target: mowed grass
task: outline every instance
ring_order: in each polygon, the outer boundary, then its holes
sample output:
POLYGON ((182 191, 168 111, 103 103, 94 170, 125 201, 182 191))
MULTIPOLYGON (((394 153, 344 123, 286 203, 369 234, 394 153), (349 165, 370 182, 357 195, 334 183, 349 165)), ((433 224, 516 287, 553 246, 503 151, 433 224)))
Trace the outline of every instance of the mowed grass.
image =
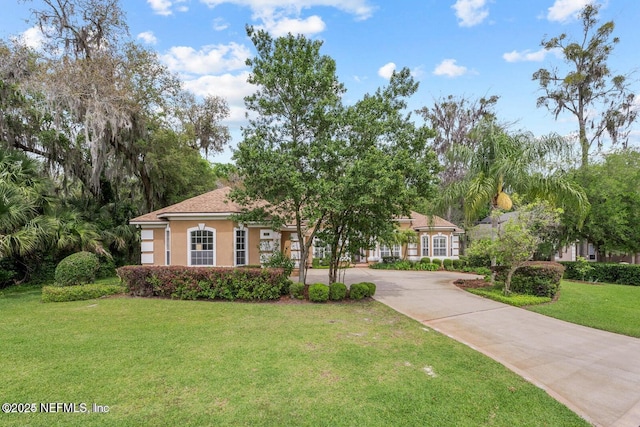
POLYGON ((124 297, 63 303, 42 304, 37 288, 25 292, 4 292, 0 298, 0 370, 2 402, 67 402, 108 405, 109 413, 66 413, 0 414, 0 424, 4 426, 243 426, 427 426, 588 426, 586 422, 542 391, 488 358, 374 301, 345 304, 267 304, 178 301, 124 297))
POLYGON ((640 287, 611 284, 598 284, 568 281, 562 281, 557 301, 548 304, 528 307, 532 311, 570 322, 603 330, 640 338, 640 287))

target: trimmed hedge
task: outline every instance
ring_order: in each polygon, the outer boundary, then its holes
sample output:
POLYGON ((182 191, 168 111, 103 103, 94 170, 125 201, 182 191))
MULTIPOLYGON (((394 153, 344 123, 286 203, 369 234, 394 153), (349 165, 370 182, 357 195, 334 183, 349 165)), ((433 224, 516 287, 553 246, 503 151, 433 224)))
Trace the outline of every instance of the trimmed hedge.
POLYGON ((132 296, 158 297, 193 300, 199 299, 250 300, 274 300, 279 299, 283 292, 283 287, 288 286, 289 282, 284 270, 280 268, 257 269, 249 268, 225 268, 203 267, 167 266, 127 266, 117 269, 117 274, 127 286, 132 296))
POLYGON ((582 273, 578 270, 581 264, 579 261, 564 261, 559 263, 566 267, 564 279, 585 280, 595 282, 618 284, 636 286, 640 286, 640 265, 628 264, 602 263, 593 262, 588 264, 591 268, 587 273, 582 273))
POLYGON ((58 265, 55 270, 55 284, 59 286, 70 286, 88 284, 94 282, 100 266, 98 258, 95 254, 83 251, 72 254, 63 259, 58 265))
POLYGON ((338 282, 333 282, 329 287, 329 298, 333 301, 337 301, 345 299, 347 294, 347 287, 344 283, 338 282))
POLYGON ((424 261, 429 259, 424 257, 422 260, 417 262, 413 262, 406 260, 389 263, 380 262, 368 266, 372 269, 395 270, 405 270, 428 271, 434 271, 439 270, 439 265, 424 261))
POLYGON ((121 285, 95 284, 86 284, 87 285, 64 286, 66 287, 54 286, 44 286, 42 289, 42 302, 59 302, 78 301, 99 298, 105 296, 126 293, 126 288, 121 285))
POLYGON ((289 289, 289 293, 292 298, 300 299, 304 299, 304 291, 305 287, 304 283, 298 282, 294 282, 290 284, 289 289))
POLYGON ((376 286, 374 283, 370 282, 361 282, 361 284, 367 285, 368 291, 366 296, 369 297, 373 297, 375 294, 376 290, 376 286))
POLYGON ((349 293, 350 299, 356 300, 360 300, 368 296, 369 292, 370 292, 369 287, 366 283, 355 283, 350 286, 350 291, 349 293))
POLYGON ((560 286, 560 282, 563 276, 565 269, 561 264, 554 262, 546 262, 532 261, 518 268, 513 274, 511 282, 511 291, 515 293, 522 294, 553 298, 557 292, 560 286))
POLYGON ((329 298, 329 294, 330 290, 329 286, 322 283, 316 283, 309 286, 309 300, 313 302, 326 302, 329 298))

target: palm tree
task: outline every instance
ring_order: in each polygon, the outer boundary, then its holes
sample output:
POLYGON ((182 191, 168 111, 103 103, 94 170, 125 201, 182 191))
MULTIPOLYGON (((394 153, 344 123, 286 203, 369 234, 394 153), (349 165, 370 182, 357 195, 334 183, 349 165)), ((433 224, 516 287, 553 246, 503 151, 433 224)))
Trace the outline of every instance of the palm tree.
POLYGON ((548 168, 554 156, 561 156, 567 152, 568 146, 565 140, 555 135, 537 139, 530 133, 509 134, 502 128, 491 121, 484 121, 471 133, 476 142, 473 147, 459 145, 452 148, 448 155, 465 167, 465 178, 445 189, 444 202, 463 199, 466 221, 469 225, 482 213, 489 210, 492 220, 493 237, 498 225, 497 210, 509 210, 513 207, 510 194, 516 193, 532 200, 538 199, 548 201, 553 205, 575 213, 580 222, 584 219, 589 207, 587 196, 581 187, 567 178, 561 170, 555 170, 548 168))

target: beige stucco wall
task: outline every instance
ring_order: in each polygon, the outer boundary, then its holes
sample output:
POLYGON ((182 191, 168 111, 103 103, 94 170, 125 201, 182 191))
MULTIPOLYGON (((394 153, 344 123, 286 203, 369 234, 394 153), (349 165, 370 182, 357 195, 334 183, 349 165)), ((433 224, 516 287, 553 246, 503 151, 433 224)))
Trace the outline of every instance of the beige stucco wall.
POLYGON ((171 236, 171 265, 188 265, 188 255, 189 241, 188 230, 191 228, 196 228, 201 224, 209 228, 215 229, 215 260, 216 266, 233 266, 234 262, 234 231, 235 223, 230 220, 170 220, 171 236))

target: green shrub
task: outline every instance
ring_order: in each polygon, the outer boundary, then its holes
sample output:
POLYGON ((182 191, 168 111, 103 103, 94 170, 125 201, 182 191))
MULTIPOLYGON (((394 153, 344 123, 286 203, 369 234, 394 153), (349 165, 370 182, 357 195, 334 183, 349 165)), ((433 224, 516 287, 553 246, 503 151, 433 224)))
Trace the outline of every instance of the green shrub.
POLYGON ((370 282, 361 282, 361 284, 366 285, 368 289, 367 295, 365 296, 370 297, 371 297, 375 295, 376 290, 376 286, 374 283, 370 282))
POLYGON ((344 283, 338 282, 333 282, 329 287, 329 299, 336 301, 342 300, 346 298, 347 292, 347 287, 344 283))
POLYGON ((439 268, 439 266, 435 264, 431 263, 418 263, 420 264, 416 265, 416 269, 424 271, 437 271, 439 268))
POLYGON ((482 254, 474 255, 467 255, 463 257, 463 261, 467 267, 472 267, 488 267, 487 268, 491 266, 491 257, 486 252, 482 254))
POLYGON ((97 272, 99 268, 99 260, 95 254, 88 252, 79 252, 68 256, 61 261, 56 268, 55 273, 55 284, 58 286, 68 286, 88 284, 95 281, 97 272))
POLYGON ((424 257, 420 259, 420 263, 425 264, 429 264, 431 263, 431 259, 428 257, 424 257))
POLYGON ((636 286, 640 286, 640 265, 591 262, 585 266, 586 261, 577 261, 573 262, 560 262, 566 268, 564 278, 576 280, 585 280, 595 282, 599 282, 628 285, 636 286))
POLYGON ((517 269, 512 276, 511 285, 511 291, 520 294, 532 295, 536 296, 553 298, 557 292, 565 269, 562 265, 554 262, 539 262, 533 261, 517 269))
POLYGON ((443 267, 447 270, 453 270, 453 260, 451 259, 444 259, 442 262, 443 267))
POLYGON ((110 256, 102 255, 98 257, 99 265, 98 271, 96 273, 96 278, 99 279, 112 277, 116 275, 116 269, 114 259, 110 256))
POLYGON ((356 300, 360 300, 366 297, 368 297, 367 296, 369 292, 369 288, 366 284, 362 283, 355 283, 350 286, 350 289, 349 293, 350 299, 356 300))
POLYGON ((313 258, 312 261, 312 268, 319 268, 320 266, 320 259, 318 258, 313 258))
POLYGON ((400 261, 400 258, 396 256, 390 256, 386 257, 383 257, 382 259, 382 263, 387 264, 392 264, 397 262, 400 261))
POLYGON ((270 256, 268 260, 264 262, 264 267, 273 268, 278 268, 283 269, 285 274, 287 277, 291 275, 295 266, 295 261, 294 261, 288 257, 284 253, 280 251, 276 251, 270 256))
POLYGON ((442 260, 435 258, 433 258, 431 262, 433 264, 437 265, 439 268, 442 264, 442 260))
POLYGON ((98 298, 109 295, 120 294, 126 292, 126 288, 121 285, 95 284, 86 284, 86 285, 64 286, 66 287, 54 286, 44 286, 42 289, 42 302, 62 302, 86 300, 98 298))
POLYGON ((304 290, 305 286, 304 283, 298 282, 293 282, 289 287, 289 293, 293 298, 300 299, 304 299, 304 290))
POLYGON ((329 297, 329 286, 322 283, 316 283, 309 286, 309 300, 313 302, 326 302, 329 297))
POLYGON ((410 261, 406 260, 401 260, 403 261, 398 261, 392 264, 392 268, 391 269, 407 271, 405 270, 411 270, 413 266, 413 265, 410 261))
POLYGON ((117 269, 118 275, 128 287, 131 294, 135 296, 155 296, 167 298, 188 299, 265 300, 272 300, 279 299, 283 292, 283 287, 288 286, 290 282, 283 269, 275 268, 225 268, 170 266, 126 266, 117 269))
POLYGON ((452 266, 454 270, 460 271, 464 266, 464 260, 460 259, 456 259, 452 260, 452 266))

